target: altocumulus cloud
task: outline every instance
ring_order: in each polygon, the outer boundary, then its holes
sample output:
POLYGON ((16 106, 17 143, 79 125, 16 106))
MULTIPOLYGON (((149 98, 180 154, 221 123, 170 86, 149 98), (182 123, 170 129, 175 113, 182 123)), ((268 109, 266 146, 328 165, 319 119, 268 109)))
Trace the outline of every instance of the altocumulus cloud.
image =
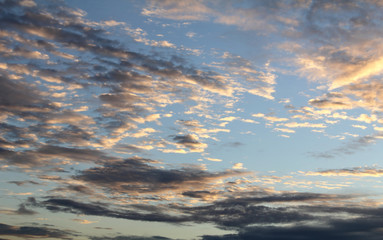
MULTIPOLYGON (((219 239, 372 239, 381 239, 382 209, 359 195, 306 193, 294 191, 281 191, 259 187, 243 176, 251 174, 239 169, 208 171, 205 165, 186 165, 180 167, 143 157, 122 157, 119 151, 126 150, 141 154, 148 150, 158 150, 162 153, 204 154, 217 133, 231 130, 214 127, 239 122, 232 109, 221 114, 209 115, 216 105, 230 106, 238 101, 238 96, 249 93, 273 101, 276 90, 276 75, 268 63, 258 68, 244 57, 224 52, 218 61, 208 67, 195 67, 192 62, 171 52, 165 53, 135 50, 123 42, 110 37, 110 27, 126 27, 117 22, 92 22, 85 18, 85 12, 52 3, 37 4, 32 1, 6 1, 0 1, 0 130, 0 158, 2 169, 27 174, 31 179, 6 180, 18 187, 37 186, 48 190, 28 199, 15 208, 0 211, 13 217, 31 217, 39 214, 33 209, 48 210, 54 213, 65 213, 121 219, 178 224, 212 224, 220 229, 233 230, 234 234, 216 236, 204 235, 199 237, 206 240, 219 239), (166 116, 183 130, 171 129, 172 133, 165 132, 162 119, 166 116), (165 112, 165 107, 182 105, 181 110, 187 117, 165 112)), ((283 32, 284 36, 297 36, 297 44, 287 50, 295 54, 294 64, 301 75, 314 80, 325 79, 320 89, 328 92, 307 100, 307 106, 298 109, 290 105, 292 118, 261 114, 251 115, 264 119, 267 126, 276 125, 275 131, 295 134, 294 128, 326 129, 325 120, 344 119, 368 123, 380 123, 378 117, 372 114, 353 117, 332 113, 360 108, 369 111, 381 111, 382 85, 377 78, 382 72, 381 46, 377 29, 382 25, 372 20, 381 17, 379 2, 343 1, 256 2, 243 9, 230 2, 224 4, 200 1, 183 2, 175 1, 151 1, 141 12, 147 16, 177 20, 213 21, 222 25, 234 26, 244 31, 266 29, 265 33, 283 32), (377 49, 376 54, 364 54, 372 47, 377 49), (295 9, 305 13, 297 16, 295 9), (357 45, 363 46, 355 51, 357 45)), ((0 224, 0 235, 9 237, 75 239, 80 234, 46 225, 0 224)), ((350 154, 382 139, 380 132, 358 138, 343 146, 315 156, 335 157, 340 154, 350 154)), ((317 176, 381 176, 381 169, 347 168, 305 173, 317 176)), ((84 236, 90 239, 128 240, 169 239, 161 236, 142 237, 120 235, 115 237, 84 236)), ((221 145, 231 147, 248 146, 240 140, 221 145)))

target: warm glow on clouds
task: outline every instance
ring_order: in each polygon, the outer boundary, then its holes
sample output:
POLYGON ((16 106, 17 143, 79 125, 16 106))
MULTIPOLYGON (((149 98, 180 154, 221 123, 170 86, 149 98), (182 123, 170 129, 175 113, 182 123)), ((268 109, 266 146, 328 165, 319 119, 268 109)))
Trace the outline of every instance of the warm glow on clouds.
POLYGON ((0 192, 0 239, 53 239, 107 240, 192 239, 199 240, 298 239, 381 240, 382 206, 381 180, 383 173, 380 162, 383 133, 383 33, 383 5, 378 1, 345 0, 331 1, 274 1, 248 0, 240 1, 174 0, 152 1, 85 1, 0 0, 0 192))

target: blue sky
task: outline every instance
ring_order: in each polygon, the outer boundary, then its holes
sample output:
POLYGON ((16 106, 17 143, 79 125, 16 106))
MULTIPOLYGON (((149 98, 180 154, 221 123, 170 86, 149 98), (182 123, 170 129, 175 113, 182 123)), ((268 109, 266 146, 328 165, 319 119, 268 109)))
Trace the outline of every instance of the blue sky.
POLYGON ((21 1, 1 0, 0 5, 0 192, 0 239, 72 239, 95 240, 199 239, 203 240, 252 239, 380 239, 382 228, 382 185, 383 91, 382 3, 378 1, 222 1, 100 1, 21 1))

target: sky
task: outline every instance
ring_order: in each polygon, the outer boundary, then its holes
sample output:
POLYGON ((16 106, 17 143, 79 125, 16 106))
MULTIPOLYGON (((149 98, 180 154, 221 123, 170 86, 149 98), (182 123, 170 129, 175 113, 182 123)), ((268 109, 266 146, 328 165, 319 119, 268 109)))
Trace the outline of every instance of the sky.
POLYGON ((383 114, 383 2, 378 0, 270 0, 208 0, 177 1, 93 0, 76 1, 0 0, 0 239, 159 240, 250 240, 335 239, 340 240, 381 239, 383 232, 383 166, 382 162, 383 114))

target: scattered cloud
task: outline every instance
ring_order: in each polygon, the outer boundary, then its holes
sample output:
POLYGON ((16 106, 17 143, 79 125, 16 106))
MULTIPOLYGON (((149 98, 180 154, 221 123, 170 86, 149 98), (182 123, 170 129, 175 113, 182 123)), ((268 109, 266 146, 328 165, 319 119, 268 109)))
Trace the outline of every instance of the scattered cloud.
POLYGON ((102 225, 105 218, 175 224, 210 224, 222 230, 231 230, 231 234, 216 236, 200 233, 202 239, 381 239, 382 207, 378 197, 361 194, 340 194, 351 182, 330 182, 334 178, 373 180, 383 176, 383 170, 379 167, 331 168, 300 172, 299 179, 270 172, 273 176, 262 176, 259 170, 275 165, 279 168, 293 169, 294 164, 283 165, 273 164, 277 157, 288 163, 297 157, 294 149, 281 159, 278 149, 280 138, 265 137, 257 118, 272 134, 284 137, 283 142, 289 144, 296 139, 289 137, 308 127, 304 133, 344 142, 327 151, 311 151, 308 156, 315 158, 335 158, 365 150, 383 138, 382 118, 383 104, 382 4, 377 1, 190 1, 150 1, 133 3, 131 11, 139 9, 132 22, 121 22, 124 18, 92 20, 84 10, 67 7, 61 2, 47 3, 30 0, 0 0, 0 170, 5 174, 2 183, 3 198, 8 205, 0 210, 11 222, 0 224, 0 236, 7 238, 40 239, 75 239, 79 238, 121 240, 171 239, 163 236, 129 236, 102 225), (69 220, 82 224, 101 224, 91 229, 116 231, 115 235, 82 236, 76 231, 59 228, 49 224, 26 223, 26 218, 40 221, 46 212, 71 214, 69 220), (308 179, 322 177, 327 180, 312 181, 308 179), (87 220, 89 216, 97 216, 97 221, 87 220), (232 151, 224 156, 218 150, 232 151), (215 42, 198 42, 210 38, 215 42), (251 169, 255 161, 260 168, 251 169), (205 161, 195 166, 192 161, 205 161))

